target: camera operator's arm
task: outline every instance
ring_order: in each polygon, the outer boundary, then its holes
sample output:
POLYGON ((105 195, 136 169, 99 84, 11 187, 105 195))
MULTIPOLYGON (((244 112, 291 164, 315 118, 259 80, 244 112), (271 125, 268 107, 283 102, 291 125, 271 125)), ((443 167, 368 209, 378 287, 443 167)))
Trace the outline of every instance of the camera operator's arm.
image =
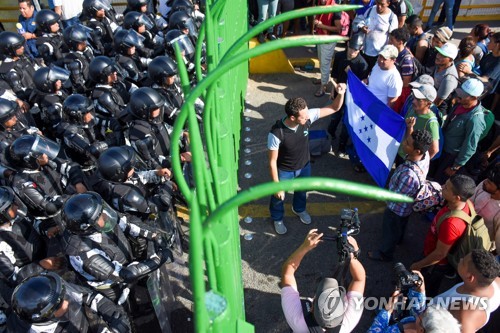
MULTIPOLYGON (((352 277, 352 280, 348 288, 348 292, 353 291, 359 292, 359 293, 363 294, 365 286, 366 279, 366 275, 365 270, 361 262, 354 257, 353 253, 351 253, 350 268, 350 273, 352 277)), ((354 248, 355 252, 359 250, 359 247, 356 241, 353 237, 349 236, 348 241, 354 248)))
POLYGON ((282 267, 281 276, 281 287, 290 286, 297 290, 297 286, 294 274, 300 265, 302 260, 306 254, 317 246, 323 234, 318 234, 316 229, 311 229, 303 242, 290 256, 284 263, 282 267))
POLYGON ((439 240, 438 239, 436 247, 430 254, 421 260, 412 264, 410 267, 411 270, 421 270, 422 268, 436 264, 447 256, 453 244, 448 245, 439 240))

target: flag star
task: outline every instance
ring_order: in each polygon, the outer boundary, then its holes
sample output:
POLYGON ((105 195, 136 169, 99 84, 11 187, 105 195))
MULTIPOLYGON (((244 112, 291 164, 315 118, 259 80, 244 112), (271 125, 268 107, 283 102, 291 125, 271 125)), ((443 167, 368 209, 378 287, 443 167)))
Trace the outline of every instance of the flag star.
POLYGON ((373 124, 370 124, 370 129, 373 129, 373 124))
POLYGON ((359 129, 359 134, 362 134, 362 129, 359 129))
POLYGON ((365 117, 366 116, 361 116, 361 120, 364 121, 365 117))
POLYGON ((368 130, 368 127, 366 125, 364 128, 365 132, 369 131, 368 130))
POLYGON ((371 138, 369 137, 368 136, 367 140, 370 144, 371 141, 371 138))

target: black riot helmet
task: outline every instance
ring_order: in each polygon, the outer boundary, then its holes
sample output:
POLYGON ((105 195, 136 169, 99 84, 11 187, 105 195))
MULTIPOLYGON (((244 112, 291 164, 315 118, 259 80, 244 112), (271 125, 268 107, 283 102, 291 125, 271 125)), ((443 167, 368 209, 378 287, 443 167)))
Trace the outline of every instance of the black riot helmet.
POLYGON ((20 34, 8 31, 4 31, 0 33, 0 52, 7 56, 14 57, 18 56, 15 51, 22 47, 23 47, 25 42, 25 38, 20 34))
POLYGON ((53 11, 48 9, 43 9, 36 13, 35 18, 35 22, 38 29, 43 32, 47 33, 51 33, 51 26, 56 23, 59 23, 60 19, 59 15, 53 11))
POLYGON ((40 91, 46 93, 55 93, 55 83, 59 80, 63 83, 68 80, 70 75, 69 71, 63 68, 56 66, 52 66, 50 67, 44 67, 40 68, 34 73, 33 78, 34 83, 36 88, 40 91))
POLYGON ((155 83, 161 86, 163 85, 167 77, 175 76, 178 72, 177 65, 171 57, 167 56, 159 56, 152 60, 148 67, 148 74, 150 79, 155 83))
POLYGON ((163 117, 163 107, 165 103, 165 100, 163 96, 155 90, 149 87, 141 87, 132 93, 128 107, 131 114, 140 119, 154 122, 158 122, 162 121, 163 117), (152 111, 160 108, 160 113, 156 116, 152 116, 152 111))
POLYGON ((15 116, 18 109, 18 107, 17 103, 3 98, 0 98, 0 128, 5 129, 3 125, 5 122, 15 116))
POLYGON ((170 29, 174 29, 183 30, 188 29, 191 36, 196 37, 198 36, 198 32, 195 24, 192 17, 188 12, 184 11, 177 11, 170 15, 168 23, 170 29))
POLYGON ((38 134, 34 134, 32 135, 24 135, 15 140, 10 146, 8 152, 8 157, 13 165, 18 167, 35 170, 38 169, 39 164, 38 164, 37 160, 41 155, 46 154, 49 159, 52 160, 57 157, 60 148, 57 143, 38 134))
POLYGON ((189 0, 176 0, 172 2, 170 14, 172 14, 178 11, 185 11, 188 15, 192 16, 194 11, 194 7, 193 3, 189 0))
POLYGON ((142 13, 135 11, 131 11, 124 16, 123 28, 126 29, 133 29, 137 31, 140 26, 144 25, 146 28, 146 30, 151 30, 154 26, 154 22, 146 15, 142 13))
POLYGON ((44 272, 39 275, 30 277, 19 284, 13 292, 11 301, 14 312, 23 320, 29 323, 42 323, 55 320, 54 313, 60 306, 64 299, 66 291, 65 285, 61 278, 56 274, 52 272, 44 272))
POLYGON ((127 0, 127 7, 131 10, 140 12, 142 6, 147 6, 147 0, 127 0))
POLYGON ((86 27, 81 24, 77 24, 70 26, 66 27, 63 32, 63 37, 65 42, 72 50, 76 50, 79 43, 87 42, 90 37, 92 31, 90 28, 86 27))
POLYGON ((13 224, 18 221, 22 220, 27 214, 27 209, 25 205, 15 194, 12 189, 8 187, 2 186, 0 189, 0 225, 7 223, 13 224), (12 217, 9 213, 9 207, 14 215, 12 217))
POLYGON ((120 147, 112 147, 101 153, 98 160, 97 164, 99 172, 104 179, 116 182, 125 182, 128 178, 129 172, 135 167, 137 160, 135 151, 129 146, 122 146, 120 147))
POLYGON ((122 54, 126 55, 128 50, 133 47, 141 48, 145 47, 143 43, 145 38, 132 29, 121 29, 115 33, 114 38, 114 44, 117 51, 122 54))
POLYGON ((185 34, 181 31, 177 29, 169 30, 165 36, 167 52, 173 56, 175 56, 174 45, 178 45, 183 56, 187 60, 192 62, 195 54, 195 49, 192 42, 188 35, 185 34))
POLYGON ((108 57, 104 56, 96 56, 91 62, 89 66, 89 76, 94 82, 99 83, 107 83, 108 77, 110 75, 118 70, 113 60, 108 57))
POLYGON ((67 118, 70 123, 86 127, 90 125, 83 122, 83 118, 88 112, 94 113, 94 106, 92 102, 89 98, 79 94, 73 94, 65 99, 63 103, 63 111, 67 118))
POLYGON ((78 235, 89 235, 98 232, 107 232, 112 230, 116 225, 118 221, 118 215, 102 198, 98 193, 90 191, 80 194, 74 195, 65 202, 62 211, 62 217, 65 223, 67 229, 70 233, 78 235))
POLYGON ((84 0, 82 5, 83 11, 83 12, 92 17, 94 17, 96 13, 100 10, 105 9, 103 10, 108 11, 112 8, 111 7, 110 3, 106 0, 84 0))

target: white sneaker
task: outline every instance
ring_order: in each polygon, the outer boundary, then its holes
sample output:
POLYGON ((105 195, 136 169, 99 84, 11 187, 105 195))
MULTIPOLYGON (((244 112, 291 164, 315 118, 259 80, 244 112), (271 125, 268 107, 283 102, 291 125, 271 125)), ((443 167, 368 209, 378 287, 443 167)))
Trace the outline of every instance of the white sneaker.
POLYGON ((286 233, 287 231, 287 229, 282 220, 278 221, 274 221, 274 227, 277 234, 282 235, 286 233))
POLYGON ((295 211, 294 210, 292 206, 292 212, 300 218, 301 222, 307 225, 311 224, 311 221, 312 223, 311 217, 307 211, 305 210, 302 212, 298 213, 295 211))

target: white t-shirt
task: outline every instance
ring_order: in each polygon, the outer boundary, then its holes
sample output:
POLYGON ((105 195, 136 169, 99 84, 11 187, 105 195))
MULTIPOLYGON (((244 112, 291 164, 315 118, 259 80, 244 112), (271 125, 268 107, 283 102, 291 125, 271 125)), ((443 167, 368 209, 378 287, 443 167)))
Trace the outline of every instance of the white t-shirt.
MULTIPOLYGON (((282 309, 288 324, 294 333, 309 333, 309 330, 305 321, 299 293, 293 286, 287 286, 281 289, 281 293, 282 309)), ((347 304, 345 311, 340 332, 341 333, 347 333, 352 332, 358 323, 362 315, 363 309, 363 296, 360 292, 349 291, 344 298, 344 304, 347 304)))
POLYGON ((388 14, 378 14, 374 5, 373 7, 365 12, 365 15, 369 15, 369 17, 365 17, 363 25, 367 26, 369 30, 365 38, 364 51, 365 54, 373 57, 378 55, 378 54, 387 43, 389 33, 398 28, 398 18, 390 9, 388 14))
POLYGON ((61 19, 63 20, 67 20, 72 18, 78 15, 82 12, 82 8, 83 0, 54 0, 54 6, 61 6, 62 8, 62 12, 61 19))
POLYGON ((389 98, 399 97, 402 93, 403 83, 401 76, 399 72, 395 66, 389 70, 382 70, 377 63, 372 70, 368 80, 369 81, 368 88, 375 96, 385 104, 389 103, 388 102, 389 98))

